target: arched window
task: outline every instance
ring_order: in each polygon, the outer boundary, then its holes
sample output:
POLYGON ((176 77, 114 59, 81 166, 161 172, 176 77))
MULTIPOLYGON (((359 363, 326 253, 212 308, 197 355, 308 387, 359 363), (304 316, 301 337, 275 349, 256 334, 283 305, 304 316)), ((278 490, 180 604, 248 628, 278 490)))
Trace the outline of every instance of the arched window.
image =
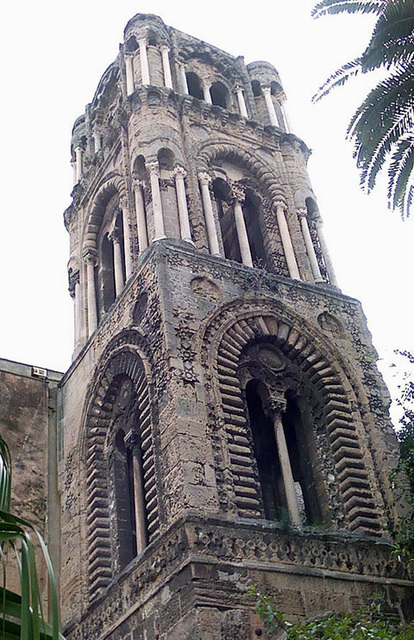
POLYGON ((96 277, 96 289, 98 293, 98 306, 99 316, 102 317, 108 310, 115 300, 117 296, 122 290, 126 275, 123 218, 122 213, 118 206, 118 199, 115 195, 108 204, 105 210, 100 233, 98 237, 98 268, 95 273, 96 277))
POLYGON ((311 452, 313 439, 312 425, 308 423, 297 396, 288 372, 284 381, 282 375, 278 375, 278 390, 270 390, 268 386, 271 376, 268 366, 281 366, 280 353, 273 345, 261 344, 249 347, 243 365, 244 372, 249 371, 255 375, 245 383, 245 393, 246 412, 250 428, 254 455, 256 462, 262 502, 262 512, 266 519, 273 520, 289 521, 294 524, 315 523, 322 521, 311 460, 316 451, 311 452))
POLYGON ((112 414, 113 445, 109 458, 110 483, 113 487, 114 523, 117 542, 119 549, 118 556, 119 570, 123 569, 135 556, 142 552, 148 543, 148 523, 147 510, 144 492, 144 479, 142 457, 141 424, 141 417, 138 407, 138 403, 132 382, 129 378, 120 376, 116 384, 118 388, 112 414))
POLYGON ((204 100, 204 95, 199 77, 193 72, 186 73, 187 83, 189 95, 190 95, 200 100, 204 100))
POLYGON ((241 256, 237 234, 234 218, 234 212, 231 204, 232 196, 231 189, 228 183, 221 178, 216 178, 213 182, 213 189, 218 213, 225 256, 227 258, 241 263, 241 256))
POLYGON ((254 97, 258 97, 262 95, 261 86, 259 81, 255 80, 254 79, 251 83, 252 90, 254 97))
POLYGON ((253 190, 247 188, 243 210, 249 242, 252 259, 254 266, 263 267, 267 265, 265 250, 264 245, 263 232, 261 226, 263 223, 260 213, 262 204, 261 199, 253 190))
POLYGON ((102 237, 100 251, 100 259, 98 275, 98 284, 102 292, 102 310, 106 313, 116 298, 115 291, 114 268, 113 250, 113 246, 112 242, 109 238, 106 232, 102 237))
POLYGON ((227 109, 229 108, 229 92, 226 86, 222 82, 218 81, 211 85, 210 90, 211 99, 213 105, 217 105, 227 109))
POLYGON ((132 52, 137 50, 138 48, 138 44, 134 35, 133 35, 124 43, 124 48, 126 52, 132 52))
POLYGON ((134 500, 134 487, 132 453, 125 445, 125 433, 121 428, 115 435, 114 449, 111 462, 112 467, 111 472, 114 491, 114 501, 116 513, 117 535, 117 540, 119 547, 119 567, 121 570, 137 555, 136 532, 136 520, 134 500))

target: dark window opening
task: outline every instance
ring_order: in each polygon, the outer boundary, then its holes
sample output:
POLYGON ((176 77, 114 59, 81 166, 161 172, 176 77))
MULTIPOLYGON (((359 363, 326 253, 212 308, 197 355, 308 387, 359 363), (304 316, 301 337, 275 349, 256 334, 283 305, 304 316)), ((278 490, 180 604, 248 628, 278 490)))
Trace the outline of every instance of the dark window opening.
POLYGON ((106 313, 115 300, 115 287, 114 270, 113 247, 112 241, 108 237, 106 233, 102 239, 101 250, 100 277, 103 296, 103 309, 106 313))
POLYGON ((245 201, 243 208, 245 221, 253 264, 255 266, 266 267, 266 256, 264 246, 263 235, 260 224, 260 218, 261 200, 253 191, 247 191, 245 201))
POLYGON ((193 72, 186 73, 187 83, 189 95, 190 95, 200 100, 204 100, 204 95, 199 77, 193 72))
POLYGON ((258 97, 262 95, 260 82, 256 80, 253 80, 251 84, 252 89, 254 97, 258 97))
POLYGON ((125 43, 124 47, 125 49, 125 51, 130 52, 136 51, 138 49, 138 45, 135 36, 131 36, 125 43))
POLYGON ((216 202, 222 237, 224 252, 226 258, 241 263, 242 261, 241 256, 235 223, 233 207, 229 203, 231 200, 231 189, 227 182, 221 178, 216 178, 213 183, 213 189, 216 202))
POLYGON ((130 563, 137 554, 136 535, 136 527, 134 501, 133 468, 131 451, 126 448, 124 441, 125 434, 121 429, 117 434, 115 440, 115 447, 113 459, 113 479, 116 509, 117 529, 119 549, 119 564, 121 570, 130 563))
POLYGON ((214 105, 220 106, 227 109, 229 105, 228 94, 228 89, 223 83, 219 82, 214 82, 210 88, 210 93, 213 106, 214 105))
POLYGON ((284 518, 287 511, 283 485, 272 420, 264 414, 262 399, 258 391, 259 382, 251 380, 246 386, 246 397, 250 426, 252 432, 254 449, 258 472, 265 518, 269 520, 278 520, 284 518))
MULTIPOLYGON (((246 385, 246 398, 249 421, 253 439, 253 444, 260 484, 264 514, 267 520, 285 520, 289 518, 289 514, 283 477, 282 475, 272 419, 266 416, 263 407, 263 401, 260 391, 261 382, 253 380, 246 385)), ((295 489, 295 493, 302 522, 310 524, 320 522, 321 516, 305 435, 301 412, 293 393, 288 391, 286 395, 287 403, 285 412, 282 417, 282 422, 295 489)))

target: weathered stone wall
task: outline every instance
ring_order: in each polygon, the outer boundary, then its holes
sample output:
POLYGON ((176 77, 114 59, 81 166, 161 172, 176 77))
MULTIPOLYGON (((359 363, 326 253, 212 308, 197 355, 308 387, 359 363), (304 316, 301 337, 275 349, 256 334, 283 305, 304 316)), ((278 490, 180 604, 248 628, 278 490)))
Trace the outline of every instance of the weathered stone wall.
MULTIPOLYGON (((56 489, 56 438, 57 386, 61 374, 48 370, 46 377, 40 377, 33 374, 33 367, 0 358, 0 433, 9 446, 12 458, 12 513, 33 523, 48 542, 57 572, 59 571, 58 541, 60 536, 59 525, 60 517, 56 489)), ((18 589, 18 580, 14 552, 9 552, 10 561, 7 570, 8 587, 14 590, 18 589)), ((39 573, 41 589, 46 590, 46 569, 44 563, 39 562, 39 573)))

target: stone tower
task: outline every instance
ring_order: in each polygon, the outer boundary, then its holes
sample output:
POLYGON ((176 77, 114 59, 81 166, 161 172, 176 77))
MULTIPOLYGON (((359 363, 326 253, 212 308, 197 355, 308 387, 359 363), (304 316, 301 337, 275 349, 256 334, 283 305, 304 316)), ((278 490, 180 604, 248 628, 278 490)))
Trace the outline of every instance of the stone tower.
POLYGON ((354 608, 382 589, 396 605, 404 605, 409 582, 386 540, 387 519, 396 517, 389 476, 396 459, 396 443, 386 412, 387 398, 360 304, 339 291, 322 233, 320 213, 307 174, 308 147, 289 128, 282 85, 276 69, 267 62, 248 63, 164 24, 158 16, 137 14, 127 25, 120 53, 101 78, 93 100, 73 127, 72 154, 74 173, 73 203, 64 214, 70 237, 69 281, 75 309, 75 347, 73 364, 64 377, 59 445, 59 477, 62 505, 61 532, 61 593, 64 630, 72 639, 252 639, 261 634, 248 594, 250 583, 265 591, 287 618, 307 618, 326 610, 354 608))

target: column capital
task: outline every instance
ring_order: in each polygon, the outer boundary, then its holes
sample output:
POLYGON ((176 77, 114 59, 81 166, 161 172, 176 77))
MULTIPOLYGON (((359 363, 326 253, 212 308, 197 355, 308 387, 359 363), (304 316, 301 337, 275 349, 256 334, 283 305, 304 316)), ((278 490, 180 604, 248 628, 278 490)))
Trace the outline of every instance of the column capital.
POLYGON ((262 86, 261 89, 264 94, 268 94, 271 95, 271 87, 268 85, 264 85, 266 86, 262 86))
POLYGON ((241 85, 236 85, 235 89, 236 93, 239 92, 243 92, 244 90, 241 85))
POLYGON ((233 196, 235 201, 241 203, 239 204, 243 204, 245 199, 245 186, 237 183, 234 183, 230 186, 232 186, 232 190, 233 196))
POLYGON ((297 214, 299 218, 300 219, 309 217, 308 216, 308 212, 306 207, 298 207, 297 210, 297 214))
POLYGON ((264 408, 265 414, 269 415, 273 417, 281 417, 286 410, 287 401, 284 397, 277 395, 272 395, 267 398, 264 408))
POLYGON ((142 37, 137 41, 139 46, 146 46, 147 44, 147 39, 145 35, 144 37, 142 37))
POLYGON ((110 239, 113 244, 120 244, 121 240, 120 235, 120 230, 114 227, 108 233, 108 235, 109 241, 110 239))
POLYGON ((83 254, 83 258, 87 265, 88 264, 92 264, 92 266, 96 266, 97 264, 97 251, 92 248, 88 248, 84 250, 83 254))
POLYGON ((185 169, 180 165, 176 165, 173 170, 172 172, 175 177, 177 176, 181 176, 184 179, 186 177, 187 173, 185 169))
POLYGON ((160 174, 160 172, 158 160, 154 160, 156 161, 150 161, 146 163, 145 164, 146 169, 148 170, 150 174, 155 175, 159 178, 160 174))
POLYGON ((198 172, 198 178, 200 182, 201 186, 209 185, 212 181, 212 179, 210 175, 205 171, 202 171, 198 172))
POLYGON ((124 443, 126 447, 133 450, 135 447, 139 445, 139 435, 136 429, 132 428, 133 429, 128 430, 124 436, 124 443))
POLYGON ((274 202, 274 206, 276 209, 281 208, 283 211, 284 213, 287 209, 286 201, 279 199, 274 202))
POLYGON ((160 46, 160 50, 165 52, 169 52, 170 50, 169 46, 165 44, 163 44, 160 46))
POLYGON ((77 145, 74 149, 75 153, 78 152, 82 152, 82 153, 84 152, 84 148, 80 145, 77 145))

